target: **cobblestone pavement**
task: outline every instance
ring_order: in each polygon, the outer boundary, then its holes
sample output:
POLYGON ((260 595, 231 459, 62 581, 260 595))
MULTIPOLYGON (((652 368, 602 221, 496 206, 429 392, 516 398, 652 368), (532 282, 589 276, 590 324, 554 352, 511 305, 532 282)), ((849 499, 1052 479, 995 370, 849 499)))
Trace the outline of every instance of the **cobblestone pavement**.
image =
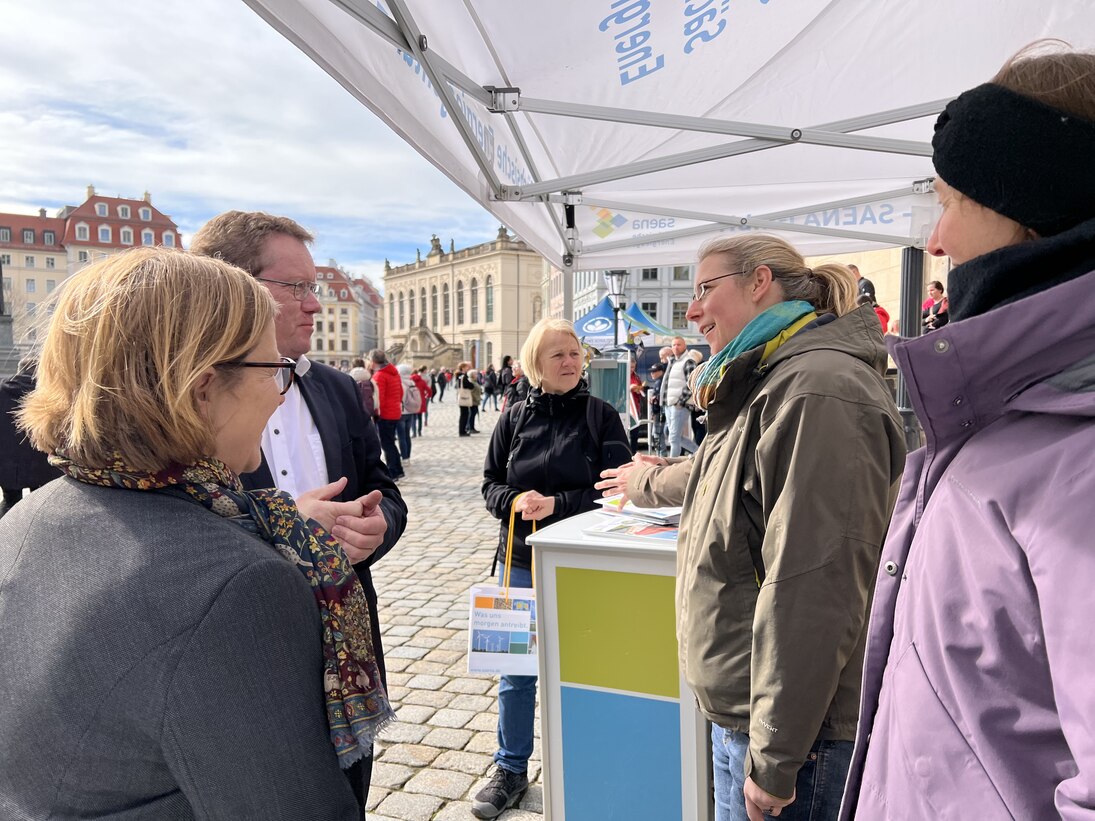
MULTIPOLYGON (((430 403, 429 422, 420 438, 412 439, 412 455, 399 486, 409 507, 408 528, 396 548, 372 569, 379 602, 390 695, 400 720, 383 731, 377 750, 368 807, 370 821, 401 819, 405 821, 449 821, 471 819, 471 798, 482 786, 496 748, 497 678, 467 673, 468 588, 474 583, 488 581, 493 549, 497 542, 498 522, 486 512, 479 488, 489 436, 500 414, 491 410, 479 413, 480 434, 462 438, 457 435, 458 413, 455 391, 447 391, 444 403, 430 403)), ((543 801, 538 728, 529 774, 532 785, 518 806, 498 816, 503 821, 542 821, 543 801)))

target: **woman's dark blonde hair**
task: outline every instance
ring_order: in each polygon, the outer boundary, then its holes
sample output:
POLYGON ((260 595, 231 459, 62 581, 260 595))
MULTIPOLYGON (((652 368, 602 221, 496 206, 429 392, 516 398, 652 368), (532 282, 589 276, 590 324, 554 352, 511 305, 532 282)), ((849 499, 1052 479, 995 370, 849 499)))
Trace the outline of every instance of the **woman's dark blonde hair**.
POLYGON ((760 233, 712 239, 699 250, 698 262, 718 254, 726 272, 746 270, 750 272, 763 264, 772 270, 774 281, 780 285, 786 301, 803 300, 811 304, 817 312, 842 315, 856 308, 857 283, 849 267, 836 263, 826 263, 813 268, 807 266, 803 257, 789 242, 775 236, 760 233))
MULTIPOLYGON (((197 405, 195 384, 213 365, 242 359, 255 348, 275 316, 276 305, 265 288, 242 270, 215 259, 163 248, 135 248, 88 266, 66 281, 59 290, 40 354, 36 388, 28 397, 17 419, 37 449, 51 454, 60 450, 78 464, 92 468, 106 467, 119 457, 126 466, 155 472, 173 463, 186 464, 213 455, 215 433, 197 405)), ((218 370, 218 379, 236 379, 236 370, 218 370)))
POLYGON ((1002 86, 1016 93, 1039 101, 1058 110, 1095 122, 1095 53, 1072 50, 1066 42, 1056 39, 1043 39, 1028 45, 1011 57, 992 79, 992 83, 1002 86))

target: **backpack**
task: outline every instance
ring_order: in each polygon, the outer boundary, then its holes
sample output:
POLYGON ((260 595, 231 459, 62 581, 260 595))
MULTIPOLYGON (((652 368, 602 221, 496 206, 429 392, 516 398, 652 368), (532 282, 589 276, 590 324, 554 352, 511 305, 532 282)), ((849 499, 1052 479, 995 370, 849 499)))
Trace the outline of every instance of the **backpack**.
POLYGON ((357 392, 364 412, 370 418, 376 417, 376 412, 374 400, 374 387, 371 382, 362 381, 356 383, 357 392))
POLYGON ((402 414, 417 414, 421 412, 421 393, 418 387, 412 382, 408 382, 403 384, 404 389, 402 403, 402 414))

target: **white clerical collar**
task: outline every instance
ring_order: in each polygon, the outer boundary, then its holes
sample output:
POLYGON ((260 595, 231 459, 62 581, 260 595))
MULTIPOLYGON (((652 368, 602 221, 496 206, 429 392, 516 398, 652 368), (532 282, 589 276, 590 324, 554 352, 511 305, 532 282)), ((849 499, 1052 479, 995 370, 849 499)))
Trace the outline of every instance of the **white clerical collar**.
POLYGON ((298 358, 295 370, 295 375, 299 377, 307 373, 310 367, 310 362, 305 354, 298 358))

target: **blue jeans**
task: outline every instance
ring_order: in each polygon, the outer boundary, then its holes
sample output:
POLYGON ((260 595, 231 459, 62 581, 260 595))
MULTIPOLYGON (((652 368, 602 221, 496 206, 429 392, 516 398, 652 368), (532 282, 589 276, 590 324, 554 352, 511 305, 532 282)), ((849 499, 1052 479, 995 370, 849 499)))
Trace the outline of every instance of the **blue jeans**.
MULTIPOLYGON (((526 771, 533 748, 537 676, 502 676, 499 687, 498 750, 494 756, 494 762, 507 771, 521 773, 526 771)), ((532 587, 531 570, 516 567, 511 567, 510 587, 532 587)), ((505 566, 499 565, 498 578, 501 586, 505 566)))
POLYGON ((411 426, 413 423, 414 414, 403 414, 398 423, 397 432, 400 452, 402 459, 409 459, 411 456, 411 426))
POLYGON ((674 405, 666 407, 666 414, 668 433, 669 457, 677 457, 681 455, 683 449, 691 453, 696 451, 696 445, 691 436, 691 415, 688 408, 674 405))
MULTIPOLYGON (((779 821, 829 821, 838 817, 843 792, 849 769, 853 745, 851 741, 819 741, 814 743, 797 776, 795 801, 783 809, 778 817, 779 821)), ((747 821, 743 790, 745 779, 745 760, 749 744, 748 735, 712 725, 712 746, 714 771, 715 821, 747 821)))

